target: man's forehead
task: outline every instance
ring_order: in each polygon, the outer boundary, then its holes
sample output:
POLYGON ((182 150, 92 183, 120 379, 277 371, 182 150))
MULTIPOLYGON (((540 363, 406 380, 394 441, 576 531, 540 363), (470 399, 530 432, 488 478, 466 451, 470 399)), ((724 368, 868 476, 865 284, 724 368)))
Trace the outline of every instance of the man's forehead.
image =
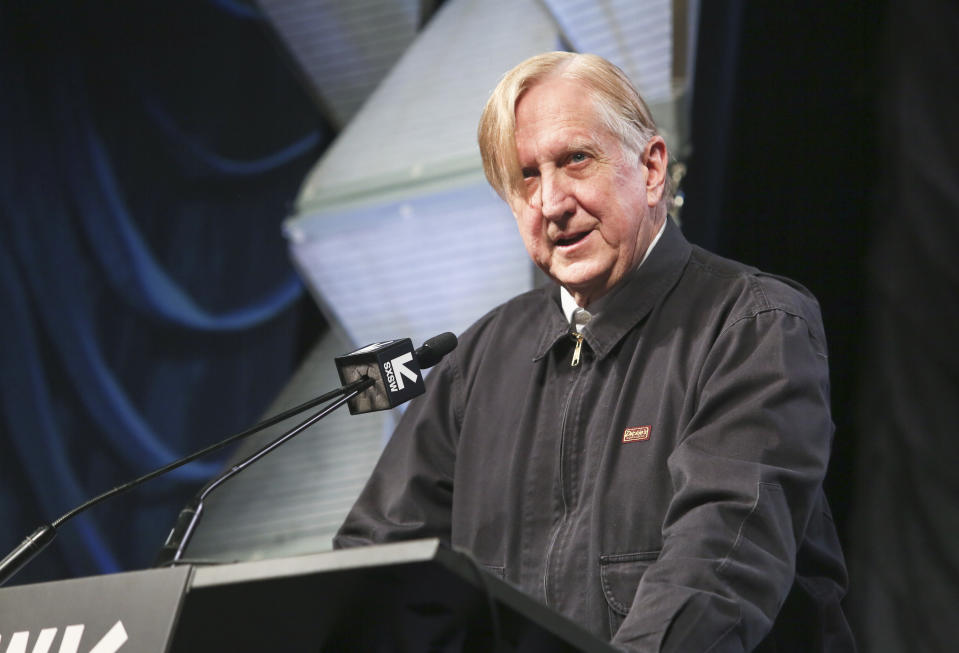
POLYGON ((593 131, 605 131, 605 125, 599 108, 591 92, 580 85, 543 83, 531 89, 519 99, 515 112, 515 132, 518 137, 543 129, 551 131, 562 130, 570 132, 568 138, 576 137, 586 140, 596 140, 593 131))
POLYGON ((520 159, 538 156, 560 157, 577 152, 594 153, 598 150, 605 149, 613 145, 609 137, 605 134, 595 129, 578 128, 560 129, 544 133, 538 138, 525 138, 519 133, 516 142, 516 150, 520 159))
POLYGON ((515 142, 517 153, 521 158, 533 155, 560 155, 577 151, 593 152, 612 148, 620 144, 618 136, 610 130, 592 97, 561 95, 530 97, 531 103, 523 106, 518 106, 515 133, 515 142))
POLYGON ((533 119, 544 113, 559 113, 568 112, 576 114, 584 114, 596 111, 595 93, 580 80, 562 77, 551 77, 540 81, 524 91, 519 97, 515 106, 515 114, 518 121, 533 119))

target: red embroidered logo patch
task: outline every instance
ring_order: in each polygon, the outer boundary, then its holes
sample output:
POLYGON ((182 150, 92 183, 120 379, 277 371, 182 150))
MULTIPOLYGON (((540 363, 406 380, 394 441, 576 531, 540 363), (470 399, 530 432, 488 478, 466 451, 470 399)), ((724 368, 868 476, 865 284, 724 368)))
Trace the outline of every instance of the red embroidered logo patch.
POLYGON ((648 440, 650 438, 651 430, 651 425, 645 425, 647 426, 634 427, 625 429, 623 436, 623 443, 648 440))

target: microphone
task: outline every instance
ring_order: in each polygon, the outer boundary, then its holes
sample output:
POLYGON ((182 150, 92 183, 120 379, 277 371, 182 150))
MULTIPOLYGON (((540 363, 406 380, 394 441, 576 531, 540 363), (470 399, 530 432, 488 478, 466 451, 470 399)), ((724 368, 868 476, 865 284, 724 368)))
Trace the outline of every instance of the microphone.
POLYGON ((349 412, 354 415, 393 408, 412 399, 425 391, 421 370, 434 366, 457 345, 457 337, 449 331, 426 340, 422 346, 414 351, 410 339, 400 339, 374 343, 337 358, 335 362, 341 382, 347 386, 367 376, 374 383, 367 389, 348 401, 349 412))
MULTIPOLYGON (((384 376, 378 366, 374 366, 377 379, 358 374, 343 386, 314 399, 269 418, 248 429, 101 494, 72 509, 49 524, 45 524, 32 533, 18 546, 0 561, 0 587, 55 539, 59 527, 79 514, 108 499, 131 489, 234 442, 332 399, 341 397, 310 418, 208 484, 197 498, 183 512, 191 512, 185 520, 182 513, 175 529, 180 539, 173 542, 174 562, 179 558, 199 517, 203 498, 218 485, 270 451, 308 427, 345 402, 350 401, 376 384, 383 385, 384 376)), ((457 345, 456 336, 447 332, 426 341, 419 349, 412 351, 412 345, 408 344, 411 353, 409 361, 417 361, 415 366, 420 388, 418 395, 423 392, 420 370, 433 366, 457 345)), ((394 372, 393 383, 398 386, 409 387, 403 380, 413 371, 406 365, 406 373, 398 383, 394 372)), ((379 351, 384 343, 377 343, 358 350, 354 354, 373 349, 379 351)), ((407 340, 388 341, 394 343, 411 343, 407 340)), ((166 542, 169 548, 174 534, 166 542)), ((387 395, 386 385, 380 394, 387 395)), ((392 359, 387 359, 392 369, 392 359)), ((399 355, 405 361, 405 353, 399 355)), ((341 358, 348 358, 353 354, 349 354, 341 358)))
POLYGON ((410 339, 399 339, 372 344, 335 359, 345 395, 292 429, 273 440, 207 483, 181 512, 156 561, 156 566, 173 565, 179 563, 201 517, 205 500, 209 494, 228 480, 314 424, 344 403, 349 404, 351 415, 394 407, 426 391, 420 370, 433 366, 457 345, 457 338, 448 332, 427 340, 418 350, 413 351, 410 339))
POLYGON ((456 348, 458 341, 455 335, 450 332, 445 332, 425 341, 415 352, 421 370, 430 368, 438 364, 444 356, 456 348))

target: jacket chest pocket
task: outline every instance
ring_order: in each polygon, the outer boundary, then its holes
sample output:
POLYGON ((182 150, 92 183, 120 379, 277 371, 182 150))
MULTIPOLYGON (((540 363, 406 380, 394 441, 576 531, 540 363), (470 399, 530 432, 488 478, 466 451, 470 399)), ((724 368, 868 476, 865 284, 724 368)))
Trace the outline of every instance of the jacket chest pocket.
POLYGON ((658 558, 660 550, 642 552, 600 555, 600 571, 602 587, 608 610, 610 637, 614 636, 622 624, 634 600, 638 586, 647 568, 658 558))

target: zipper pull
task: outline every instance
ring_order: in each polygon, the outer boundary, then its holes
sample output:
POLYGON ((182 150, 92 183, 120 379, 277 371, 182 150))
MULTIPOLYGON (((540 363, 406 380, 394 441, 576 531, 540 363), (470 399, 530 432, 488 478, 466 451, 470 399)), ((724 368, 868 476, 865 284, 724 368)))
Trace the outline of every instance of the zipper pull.
POLYGON ((577 367, 580 363, 581 351, 583 339, 583 335, 577 332, 571 333, 576 342, 571 363, 571 367, 577 367))

